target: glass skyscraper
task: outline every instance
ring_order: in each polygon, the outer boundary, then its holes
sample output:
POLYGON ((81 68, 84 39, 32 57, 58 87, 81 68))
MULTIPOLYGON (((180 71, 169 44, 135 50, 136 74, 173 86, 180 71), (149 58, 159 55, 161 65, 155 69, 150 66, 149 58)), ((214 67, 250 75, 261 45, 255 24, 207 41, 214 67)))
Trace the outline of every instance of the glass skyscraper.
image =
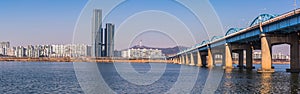
POLYGON ((115 25, 111 23, 107 23, 106 25, 105 32, 105 45, 104 49, 105 48, 104 52, 106 57, 113 57, 114 53, 114 31, 115 25))
POLYGON ((102 55, 102 51, 103 39, 102 20, 102 10, 100 9, 94 9, 93 11, 92 26, 92 54, 91 52, 93 58, 94 57, 101 57, 102 55))

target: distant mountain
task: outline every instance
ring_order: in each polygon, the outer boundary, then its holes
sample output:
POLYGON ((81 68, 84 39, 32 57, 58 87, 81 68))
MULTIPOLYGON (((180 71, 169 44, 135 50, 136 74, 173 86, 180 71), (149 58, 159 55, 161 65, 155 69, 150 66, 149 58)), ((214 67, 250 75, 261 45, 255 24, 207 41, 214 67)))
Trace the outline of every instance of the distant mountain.
POLYGON ((181 51, 179 50, 183 50, 189 48, 187 47, 182 46, 178 46, 167 48, 158 48, 154 47, 142 46, 137 45, 130 48, 131 49, 139 49, 137 48, 141 49, 145 49, 143 48, 148 49, 155 49, 162 50, 162 53, 168 56, 168 55, 172 55, 177 53, 181 51))

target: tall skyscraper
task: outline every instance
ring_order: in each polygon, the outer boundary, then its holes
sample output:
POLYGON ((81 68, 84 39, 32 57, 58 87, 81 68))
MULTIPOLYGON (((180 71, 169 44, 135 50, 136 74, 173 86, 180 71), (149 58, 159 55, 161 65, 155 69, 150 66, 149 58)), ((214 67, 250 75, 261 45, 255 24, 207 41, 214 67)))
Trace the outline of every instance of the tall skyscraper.
POLYGON ((93 58, 94 57, 101 57, 102 53, 103 35, 102 31, 103 33, 102 26, 102 10, 100 9, 94 9, 93 11, 92 26, 92 54, 91 52, 93 58))
POLYGON ((109 57, 113 57, 114 53, 114 28, 115 28, 114 24, 110 23, 108 23, 106 24, 105 33, 105 48, 104 46, 105 50, 104 49, 105 56, 109 57))

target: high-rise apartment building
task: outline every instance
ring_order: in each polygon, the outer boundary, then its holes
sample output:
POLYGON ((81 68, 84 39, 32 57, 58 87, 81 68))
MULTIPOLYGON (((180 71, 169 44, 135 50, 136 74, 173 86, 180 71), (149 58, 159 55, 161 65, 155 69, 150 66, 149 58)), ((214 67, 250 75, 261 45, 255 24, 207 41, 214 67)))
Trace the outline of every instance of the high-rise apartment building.
POLYGON ((35 49, 33 45, 27 45, 29 46, 25 49, 27 49, 26 52, 26 56, 29 57, 35 57, 35 49))
POLYGON ((106 57, 113 57, 114 53, 114 28, 115 28, 114 24, 110 23, 107 23, 106 26, 105 31, 105 35, 104 33, 105 37, 105 45, 104 49, 105 48, 104 52, 106 57))
POLYGON ((16 46, 15 55, 17 57, 25 57, 26 55, 26 49, 22 46, 18 46, 17 48, 16 46))
POLYGON ((7 55, 7 51, 10 46, 10 42, 0 42, 0 55, 7 55))
POLYGON ((101 57, 102 53, 103 38, 102 21, 102 10, 100 9, 94 9, 93 11, 92 26, 92 54, 91 52, 92 56, 93 57, 101 57))

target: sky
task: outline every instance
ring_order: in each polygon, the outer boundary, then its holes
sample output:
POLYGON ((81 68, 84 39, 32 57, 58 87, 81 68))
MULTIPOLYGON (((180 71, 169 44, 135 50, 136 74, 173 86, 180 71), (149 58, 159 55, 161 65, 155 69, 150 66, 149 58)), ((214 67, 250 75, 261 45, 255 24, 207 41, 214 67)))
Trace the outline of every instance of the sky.
MULTIPOLYGON (((10 41, 13 46, 21 45, 25 46, 30 44, 34 45, 39 44, 66 44, 74 42, 79 34, 85 37, 78 43, 89 43, 90 36, 91 21, 92 9, 99 7, 102 3, 98 1, 78 0, 0 0, 0 41, 10 41), (79 31, 83 33, 78 33, 79 31)), ((188 9, 183 5, 179 3, 175 3, 171 0, 127 0, 126 2, 119 5, 111 10, 103 9, 103 27, 106 22, 110 22, 116 24, 116 49, 123 49, 127 47, 124 41, 128 41, 129 45, 137 44, 138 41, 143 40, 143 44, 151 46, 162 47, 170 47, 178 45, 185 46, 191 46, 200 43, 204 40, 208 39, 215 34, 208 34, 215 31, 206 31, 205 24, 206 12, 202 12, 203 16, 203 20, 198 20, 191 9, 188 9), (181 37, 177 37, 176 35, 181 35, 181 37)), ((294 0, 209 0, 209 1, 217 16, 216 21, 220 21, 222 29, 217 32, 225 33, 230 27, 245 27, 249 26, 252 20, 262 13, 277 14, 282 14, 294 9, 294 0)), ((191 6, 203 9, 202 4, 191 6)), ((298 5, 300 5, 300 0, 297 0, 298 5)), ((114 0, 107 0, 107 2, 114 0)))

